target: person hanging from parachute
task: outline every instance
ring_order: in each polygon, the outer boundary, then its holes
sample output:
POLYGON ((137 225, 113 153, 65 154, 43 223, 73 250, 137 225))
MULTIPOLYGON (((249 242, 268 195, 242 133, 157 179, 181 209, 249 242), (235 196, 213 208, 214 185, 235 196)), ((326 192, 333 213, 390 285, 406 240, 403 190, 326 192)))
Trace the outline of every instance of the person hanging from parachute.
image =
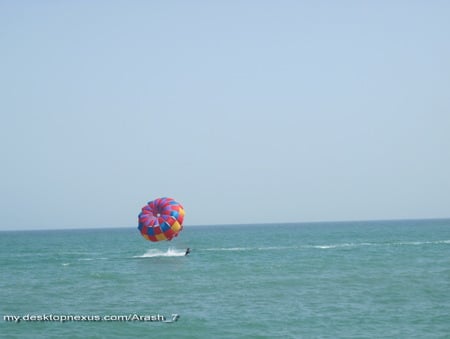
MULTIPOLYGON (((149 202, 144 206, 142 208, 138 218, 139 223, 138 228, 142 236, 146 239, 153 242, 164 241, 169 241, 178 236, 181 231, 182 231, 185 212, 183 206, 174 200, 175 199, 164 197, 166 198, 159 198, 149 202)), ((185 253, 186 257, 190 252, 190 248, 188 247, 185 253)))

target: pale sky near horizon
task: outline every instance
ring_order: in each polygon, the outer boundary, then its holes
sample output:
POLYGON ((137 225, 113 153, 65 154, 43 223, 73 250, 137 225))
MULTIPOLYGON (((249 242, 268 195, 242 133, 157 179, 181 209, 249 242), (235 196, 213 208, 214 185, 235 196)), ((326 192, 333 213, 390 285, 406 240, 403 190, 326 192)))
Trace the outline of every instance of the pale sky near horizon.
POLYGON ((161 196, 171 196, 186 207, 185 225, 390 219, 450 218, 450 1, 70 1, 0 1, 0 115, 1 186, 0 195, 0 230, 17 229, 109 227, 136 227, 139 210, 148 201, 161 196))

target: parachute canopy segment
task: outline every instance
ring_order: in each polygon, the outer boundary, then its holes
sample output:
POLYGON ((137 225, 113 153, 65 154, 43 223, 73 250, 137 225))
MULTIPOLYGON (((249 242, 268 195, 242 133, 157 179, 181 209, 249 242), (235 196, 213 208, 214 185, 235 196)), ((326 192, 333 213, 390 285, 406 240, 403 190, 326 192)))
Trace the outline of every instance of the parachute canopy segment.
POLYGON ((139 224, 138 228, 142 236, 148 240, 156 242, 157 241, 170 240, 174 237, 178 236, 183 227, 182 225, 185 213, 182 205, 171 198, 159 198, 149 202, 143 207, 141 212, 139 215, 139 224))

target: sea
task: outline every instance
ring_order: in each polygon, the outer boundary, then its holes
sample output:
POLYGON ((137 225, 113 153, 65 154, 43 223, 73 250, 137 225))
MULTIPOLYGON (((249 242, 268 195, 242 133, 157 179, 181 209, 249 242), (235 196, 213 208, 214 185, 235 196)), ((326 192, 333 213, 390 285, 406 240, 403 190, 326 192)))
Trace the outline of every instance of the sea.
POLYGON ((386 221, 186 226, 178 237, 169 242, 150 242, 141 237, 136 227, 65 230, 14 231, 0 231, 0 338, 308 338, 450 338, 450 220, 397 220, 386 221), (188 247, 192 250, 188 256, 183 255, 188 247))

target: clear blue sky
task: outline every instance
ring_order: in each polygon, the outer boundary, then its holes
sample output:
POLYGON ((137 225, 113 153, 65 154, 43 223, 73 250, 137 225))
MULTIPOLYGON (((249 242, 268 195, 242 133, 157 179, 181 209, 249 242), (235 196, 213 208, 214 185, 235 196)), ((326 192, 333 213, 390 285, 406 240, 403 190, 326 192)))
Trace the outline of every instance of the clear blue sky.
POLYGON ((0 175, 0 229, 18 229, 137 226, 137 214, 147 201, 160 196, 172 196, 186 208, 186 225, 450 217, 450 1, 4 1, 0 3, 0 139, 1 162, 0 175))

